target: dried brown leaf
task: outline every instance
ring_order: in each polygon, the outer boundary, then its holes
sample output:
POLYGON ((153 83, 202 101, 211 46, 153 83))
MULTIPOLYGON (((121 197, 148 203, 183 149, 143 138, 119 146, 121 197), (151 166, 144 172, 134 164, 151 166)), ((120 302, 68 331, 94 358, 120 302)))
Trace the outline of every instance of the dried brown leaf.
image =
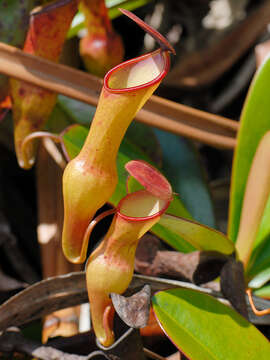
POLYGON ((151 289, 149 285, 145 285, 140 291, 129 297, 125 297, 118 294, 112 293, 111 296, 114 307, 117 313, 122 320, 129 326, 133 328, 141 328, 146 326, 148 322, 149 317, 150 307, 151 289))

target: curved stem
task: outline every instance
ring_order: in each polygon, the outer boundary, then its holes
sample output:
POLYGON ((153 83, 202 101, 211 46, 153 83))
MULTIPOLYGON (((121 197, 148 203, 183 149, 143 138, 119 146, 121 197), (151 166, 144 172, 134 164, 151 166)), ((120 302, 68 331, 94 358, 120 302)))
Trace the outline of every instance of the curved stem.
POLYGON ((52 139, 47 137, 48 138, 43 138, 43 142, 42 140, 43 145, 47 151, 48 153, 59 167, 64 170, 66 166, 68 161, 65 157, 65 154, 61 153, 61 152, 58 148, 55 143, 52 139))
POLYGON ((263 310, 258 310, 255 306, 254 301, 253 303, 252 293, 251 289, 247 289, 246 292, 248 296, 249 302, 252 310, 256 316, 262 316, 270 314, 270 308, 263 310))
POLYGON ((116 209, 110 209, 100 214, 91 221, 88 226, 84 234, 83 243, 84 244, 88 244, 89 240, 89 239, 94 228, 97 224, 100 221, 106 217, 113 214, 118 210, 116 209))
POLYGON ((22 152, 24 161, 27 165, 28 162, 26 152, 26 147, 30 141, 40 138, 49 138, 56 142, 57 143, 61 142, 61 139, 59 135, 48 132, 42 131, 36 131, 38 132, 34 132, 25 137, 25 138, 22 143, 22 152))

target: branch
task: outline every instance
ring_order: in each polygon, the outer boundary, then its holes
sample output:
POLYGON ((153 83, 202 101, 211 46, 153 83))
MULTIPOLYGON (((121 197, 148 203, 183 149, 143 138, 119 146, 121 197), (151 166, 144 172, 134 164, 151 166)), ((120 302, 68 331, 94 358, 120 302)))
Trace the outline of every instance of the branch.
POLYGON ((40 343, 24 338, 19 331, 15 328, 10 328, 0 336, 0 351, 4 353, 9 353, 18 352, 42 360, 88 360, 93 359, 98 356, 102 356, 106 359, 111 360, 111 358, 102 351, 98 350, 93 352, 86 356, 81 356, 73 354, 66 353, 50 346, 42 345, 40 343))
MULTIPOLYGON (((54 63, 36 56, 26 53, 14 47, 0 43, 0 73, 25 81, 44 88, 96 106, 102 86, 102 81, 98 78, 67 66, 54 63)), ((238 126, 237 122, 229 119, 185 106, 153 95, 141 111, 137 114, 136 119, 141 122, 176 134, 185 136, 219 148, 233 149, 237 143, 235 139, 238 126)))
MULTIPOLYGON (((85 272, 75 272, 68 274, 54 277, 43 280, 27 288, 9 299, 0 306, 0 330, 4 330, 11 326, 18 326, 25 324, 49 314, 57 310, 81 304, 88 301, 85 276, 85 272)), ((224 299, 220 293, 206 288, 197 286, 187 282, 178 281, 139 275, 134 275, 126 295, 130 295, 136 288, 140 288, 147 283, 151 286, 152 293, 159 291, 177 287, 196 290, 213 296, 228 305, 228 301, 224 299)), ((251 309, 249 309, 249 320, 256 324, 270 324, 270 315, 259 317, 255 316, 251 309)), ((270 308, 269 301, 254 296, 255 305, 260 309, 270 308)))

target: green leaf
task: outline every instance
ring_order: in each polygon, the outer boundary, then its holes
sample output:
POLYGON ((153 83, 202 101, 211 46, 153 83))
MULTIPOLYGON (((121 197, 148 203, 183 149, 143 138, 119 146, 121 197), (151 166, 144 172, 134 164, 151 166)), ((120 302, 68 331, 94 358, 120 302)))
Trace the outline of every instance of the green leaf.
MULTIPOLYGON (((109 17, 112 20, 118 17, 123 14, 118 10, 119 7, 132 11, 149 3, 154 0, 106 0, 105 2, 108 9, 109 17)), ((84 15, 80 12, 78 12, 74 18, 72 22, 71 27, 68 33, 67 38, 71 38, 77 35, 79 31, 80 31, 85 28, 84 19, 85 21, 84 15)))
POLYGON ((227 238, 224 234, 216 230, 206 226, 190 220, 165 214, 160 217, 159 224, 169 229, 180 236, 192 245, 197 249, 207 251, 217 251, 226 254, 231 254, 235 251, 234 243, 227 238))
POLYGON ((72 124, 72 118, 64 111, 63 110, 61 106, 57 103, 54 108, 50 116, 50 117, 46 123, 46 128, 45 126, 46 131, 48 131, 54 133, 58 133, 62 131, 68 126, 72 124))
POLYGON ((145 5, 149 3, 154 0, 116 0, 114 1, 110 0, 106 0, 106 4, 109 9, 109 16, 112 21, 114 19, 123 14, 118 10, 119 7, 132 11, 145 5))
POLYGON ((257 289, 261 287, 267 283, 270 279, 270 269, 268 266, 267 268, 259 273, 248 283, 248 287, 253 289, 257 289))
POLYGON ((235 311, 221 303, 217 300, 210 296, 193 290, 179 289, 173 289, 157 293, 153 298, 152 302, 154 311, 163 329, 167 335, 178 348, 189 358, 193 360, 266 360, 270 358, 270 345, 267 339, 251 324, 235 311))
POLYGON ((258 274, 258 272, 270 271, 270 231, 270 197, 269 197, 266 204, 263 215, 260 225, 258 233, 255 241, 253 250, 248 268, 248 273, 254 276, 254 274, 258 274))
POLYGON ((256 249, 259 245, 266 237, 270 235, 270 220, 269 222, 270 216, 270 197, 269 197, 266 204, 263 215, 255 242, 254 243, 254 249, 256 249))
POLYGON ((270 79, 270 58, 268 58, 258 70, 252 82, 242 111, 238 136, 237 147, 235 151, 233 166, 231 185, 230 210, 229 215, 229 225, 228 234, 229 238, 235 241, 237 236, 241 213, 244 194, 247 180, 252 161, 256 150, 259 143, 264 134, 270 129, 270 124, 269 120, 270 114, 269 100, 268 91, 267 91, 270 79))
POLYGON ((71 39, 71 38, 76 36, 79 32, 80 31, 85 28, 85 22, 84 24, 85 18, 82 12, 78 11, 74 18, 72 22, 69 30, 67 35, 67 39, 71 39))
POLYGON ((26 32, 28 28, 29 18, 29 14, 35 4, 36 0, 0 0, 0 41, 17 47, 21 47, 24 43, 26 32))
POLYGON ((71 159, 75 158, 79 153, 84 143, 89 131, 89 129, 83 126, 77 125, 78 124, 73 124, 65 130, 62 136, 63 143, 68 156, 71 159))
MULTIPOLYGON (((141 159, 151 163, 151 159, 135 145, 131 143, 128 139, 124 139, 120 146, 120 147, 117 159, 118 183, 115 191, 110 200, 110 203, 116 206, 120 200, 126 195, 126 181, 127 173, 125 170, 124 165, 129 161, 135 159, 141 159)), ((79 152, 85 140, 88 133, 88 129, 79 125, 75 125, 69 127, 63 135, 63 142, 67 153, 70 158, 74 158, 79 152)), ((168 229, 161 224, 158 224, 150 230, 155 234, 175 248, 181 251, 186 252, 190 251, 194 248, 187 243, 177 234, 173 233, 170 229, 168 229)), ((175 215, 189 216, 189 214, 180 200, 175 197, 171 204, 169 211, 175 215)))
POLYGON ((261 288, 254 291, 253 294, 259 297, 265 298, 266 299, 270 299, 270 284, 268 284, 261 288))
POLYGON ((160 145, 154 133, 154 129, 142 123, 133 120, 127 130, 125 137, 132 143, 138 147, 152 160, 153 164, 160 165, 161 161, 162 154, 161 150, 160 145))
POLYGON ((58 98, 58 103, 61 108, 75 123, 89 127, 92 120, 94 116, 96 109, 96 107, 90 105, 70 98, 63 95, 59 95, 58 98))
POLYGON ((162 154, 162 169, 170 181, 173 189, 179 196, 190 213, 195 220, 211 227, 215 227, 215 220, 213 206, 211 196, 205 180, 203 170, 199 159, 199 155, 194 146, 188 140, 161 130, 155 129, 154 131, 161 146, 162 154))
POLYGON ((250 279, 269 268, 270 248, 270 236, 266 236, 266 237, 262 243, 253 251, 250 259, 246 273, 246 276, 250 279))
POLYGON ((194 251, 195 249, 192 245, 184 240, 180 235, 173 231, 168 227, 163 225, 163 224, 158 223, 151 228, 151 232, 158 236, 160 238, 173 248, 180 252, 187 253, 194 251))

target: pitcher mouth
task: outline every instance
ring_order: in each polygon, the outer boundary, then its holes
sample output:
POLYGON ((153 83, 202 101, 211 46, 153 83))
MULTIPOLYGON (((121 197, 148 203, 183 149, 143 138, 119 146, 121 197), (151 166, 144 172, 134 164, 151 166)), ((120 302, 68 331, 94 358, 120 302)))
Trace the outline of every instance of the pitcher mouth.
POLYGON ((158 83, 165 77, 169 70, 170 66, 170 59, 169 52, 159 49, 155 51, 127 61, 118 65, 112 69, 105 75, 104 82, 104 88, 111 93, 123 93, 130 92, 149 87, 158 83))
POLYGON ((167 209, 170 203, 170 200, 163 200, 158 198, 151 194, 146 190, 140 190, 129 194, 119 202, 117 209, 117 214, 122 218, 126 220, 133 221, 143 221, 153 219, 157 217, 162 215, 167 209))

